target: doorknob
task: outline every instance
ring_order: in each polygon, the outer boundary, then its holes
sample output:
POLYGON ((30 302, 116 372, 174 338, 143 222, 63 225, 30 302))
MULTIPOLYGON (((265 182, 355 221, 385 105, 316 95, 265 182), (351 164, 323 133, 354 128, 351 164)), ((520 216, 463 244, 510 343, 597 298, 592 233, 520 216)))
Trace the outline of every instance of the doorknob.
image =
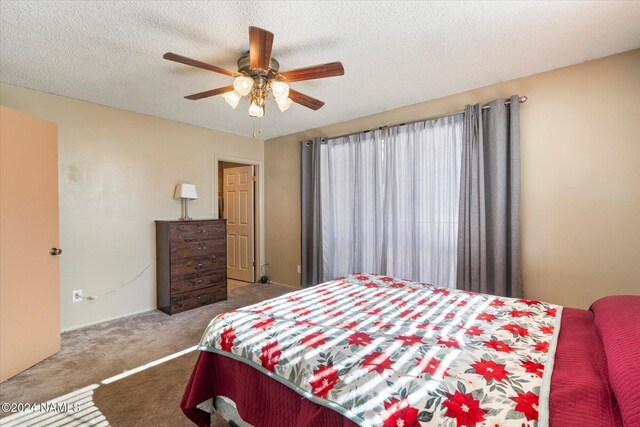
POLYGON ((49 252, 51 256, 61 255, 62 253, 62 249, 57 248, 53 247, 55 248, 51 248, 49 252))

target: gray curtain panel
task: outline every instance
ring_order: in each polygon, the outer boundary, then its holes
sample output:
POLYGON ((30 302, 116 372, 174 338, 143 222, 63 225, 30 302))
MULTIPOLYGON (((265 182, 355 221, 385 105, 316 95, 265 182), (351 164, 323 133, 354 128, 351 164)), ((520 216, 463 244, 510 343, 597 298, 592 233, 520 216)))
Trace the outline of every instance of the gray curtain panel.
POLYGON ((311 141, 302 141, 301 146, 301 232, 302 236, 301 251, 301 286, 305 287, 317 285, 322 282, 323 272, 321 214, 322 210, 321 199, 321 165, 320 161, 321 145, 321 138, 316 138, 311 141))
POLYGON ((520 152, 519 129, 519 98, 515 95, 510 98, 510 103, 506 106, 503 99, 490 102, 489 109, 482 110, 478 104, 465 106, 459 212, 457 271, 457 288, 465 290, 511 297, 522 297, 520 245, 520 152))

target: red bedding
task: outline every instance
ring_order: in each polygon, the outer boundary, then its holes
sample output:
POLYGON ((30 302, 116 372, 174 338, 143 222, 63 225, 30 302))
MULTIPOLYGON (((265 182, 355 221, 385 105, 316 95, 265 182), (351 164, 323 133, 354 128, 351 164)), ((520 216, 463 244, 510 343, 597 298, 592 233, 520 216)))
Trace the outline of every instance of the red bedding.
POLYGON ((594 426, 620 426, 621 422, 617 404, 608 379, 606 358, 603 346, 594 326, 594 315, 592 311, 564 308, 562 318, 552 377, 549 404, 551 426, 581 427, 594 426))
MULTIPOLYGON (((639 388, 638 349, 640 345, 640 296, 605 297, 595 303, 590 311, 564 308, 550 391, 550 426, 622 426, 637 425, 640 415, 639 388), (630 372, 628 365, 630 358, 636 367, 635 372, 630 372), (606 334, 603 341, 599 334, 606 334), (626 322, 626 326, 620 326, 620 322, 626 322)), ((332 410, 309 401, 292 390, 241 362, 216 354, 203 351, 200 355, 181 402, 181 407, 186 416, 200 426, 209 426, 209 414, 197 408, 198 404, 218 395, 226 396, 235 402, 239 413, 245 421, 255 426, 303 426, 334 427, 355 426, 353 422, 332 410)))

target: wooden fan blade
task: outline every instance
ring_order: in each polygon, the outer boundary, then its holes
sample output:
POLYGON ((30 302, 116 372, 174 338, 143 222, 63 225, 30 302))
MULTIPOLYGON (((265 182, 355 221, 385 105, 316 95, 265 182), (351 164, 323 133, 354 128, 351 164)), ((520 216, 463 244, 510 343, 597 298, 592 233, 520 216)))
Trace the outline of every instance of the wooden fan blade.
POLYGON ((331 77, 344 75, 344 69, 341 62, 334 62, 325 64, 313 66, 287 71, 280 73, 286 80, 288 82, 292 82, 310 80, 331 77))
POLYGON ((289 88, 289 98, 294 102, 304 106, 313 110, 317 110, 321 108, 325 103, 319 100, 289 88))
POLYGON ((208 97, 214 96, 228 92, 233 91, 234 87, 231 85, 223 87, 187 96, 184 98, 191 100, 197 100, 208 97))
POLYGON ((203 69, 226 75, 233 76, 238 73, 226 69, 208 64, 189 58, 170 52, 168 52, 163 55, 163 58, 168 60, 203 69))
POLYGON ((250 68, 255 69, 259 69, 266 72, 270 69, 270 64, 273 40, 274 36, 273 33, 257 27, 249 27, 250 51, 250 68))

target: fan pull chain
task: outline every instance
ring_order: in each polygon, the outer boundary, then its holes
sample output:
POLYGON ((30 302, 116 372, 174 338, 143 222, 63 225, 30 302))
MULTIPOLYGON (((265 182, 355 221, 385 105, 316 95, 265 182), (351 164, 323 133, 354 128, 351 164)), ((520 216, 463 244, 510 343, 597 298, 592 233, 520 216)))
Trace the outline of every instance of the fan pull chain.
POLYGON ((257 117, 255 117, 253 122, 254 126, 253 135, 252 135, 254 139, 256 139, 258 135, 262 134, 261 122, 261 118, 257 117), (257 124, 257 130, 256 127, 256 122, 257 124))

